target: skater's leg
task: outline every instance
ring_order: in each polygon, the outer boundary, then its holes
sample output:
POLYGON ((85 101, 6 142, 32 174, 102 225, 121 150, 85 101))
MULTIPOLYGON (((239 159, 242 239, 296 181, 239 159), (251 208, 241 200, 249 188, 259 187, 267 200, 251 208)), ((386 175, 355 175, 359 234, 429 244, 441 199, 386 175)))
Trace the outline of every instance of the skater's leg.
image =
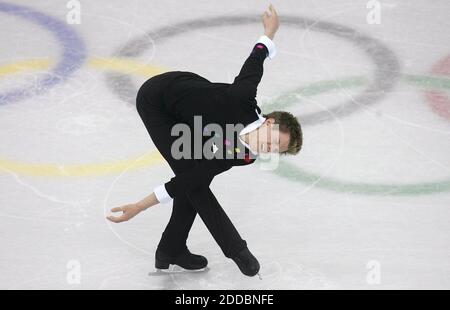
POLYGON ((185 193, 192 205, 196 210, 226 257, 231 258, 235 256, 238 252, 247 246, 246 241, 242 239, 235 227, 219 203, 209 187, 201 187, 185 193))
POLYGON ((187 238, 197 213, 190 203, 185 195, 181 196, 178 196, 173 199, 173 204, 171 217, 163 233, 157 248, 168 255, 176 257, 187 250, 186 242, 187 238))
POLYGON ((172 214, 169 222, 163 234, 160 242, 157 248, 168 254, 175 256, 186 249, 186 241, 193 222, 197 212, 220 247, 225 256, 230 258, 235 256, 241 250, 247 246, 246 241, 242 239, 238 232, 225 212, 219 203, 209 187, 203 187, 196 190, 188 192, 181 196, 174 197, 172 214))

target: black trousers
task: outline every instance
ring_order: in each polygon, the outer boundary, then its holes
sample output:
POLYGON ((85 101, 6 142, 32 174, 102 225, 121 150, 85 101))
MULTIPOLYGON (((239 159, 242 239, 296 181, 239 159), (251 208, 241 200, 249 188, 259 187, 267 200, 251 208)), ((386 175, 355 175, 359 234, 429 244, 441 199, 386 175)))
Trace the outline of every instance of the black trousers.
MULTIPOLYGON (((170 255, 178 255, 187 249, 186 242, 197 212, 226 257, 230 258, 247 246, 246 241, 242 239, 238 232, 212 192, 209 187, 200 187, 194 190, 187 191, 182 195, 177 195, 173 200, 172 214, 158 245, 158 249, 170 255)), ((170 71, 153 77, 146 81, 139 89, 136 102, 138 112, 154 144, 176 175, 199 164, 197 159, 174 159, 171 155, 171 144, 179 137, 171 135, 171 129, 177 122, 164 107, 162 92, 170 80, 177 76, 178 71, 170 71)))

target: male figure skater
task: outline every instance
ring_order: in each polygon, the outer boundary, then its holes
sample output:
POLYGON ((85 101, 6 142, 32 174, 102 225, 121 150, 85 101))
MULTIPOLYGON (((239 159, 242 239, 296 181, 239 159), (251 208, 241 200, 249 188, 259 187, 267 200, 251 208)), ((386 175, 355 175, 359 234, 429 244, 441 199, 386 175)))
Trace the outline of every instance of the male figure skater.
POLYGON ((142 211, 161 202, 170 202, 173 198, 173 207, 170 220, 163 233, 155 254, 155 268, 160 269, 167 269, 171 263, 190 270, 204 269, 208 262, 204 256, 192 254, 186 246, 186 241, 197 212, 225 255, 236 263, 243 274, 251 276, 258 274, 260 267, 258 260, 254 257, 212 192, 209 186, 214 176, 227 170, 234 166, 252 164, 259 153, 298 154, 302 145, 302 133, 300 125, 296 118, 288 112, 276 111, 266 115, 262 115, 255 99, 258 85, 263 75, 263 63, 266 57, 273 58, 276 52, 275 45, 272 40, 279 26, 279 19, 275 10, 271 4, 269 8, 270 14, 265 11, 262 17, 265 33, 256 43, 233 83, 214 83, 192 72, 172 71, 157 75, 146 81, 139 90, 137 96, 137 109, 156 147, 169 164, 175 175, 171 180, 155 188, 153 193, 136 203, 112 209, 111 212, 124 212, 121 216, 107 216, 109 220, 117 223, 129 220, 142 211), (178 158, 176 145, 178 137, 171 132, 177 125, 184 124, 194 133, 189 139, 196 145, 195 136, 199 137, 195 117, 201 117, 202 125, 207 124, 200 133, 202 154, 200 158, 195 158, 195 148, 182 146, 183 152, 188 151, 188 158, 178 158), (240 124, 243 129, 230 135, 222 136, 228 125, 240 124), (210 143, 214 131, 214 144, 210 143), (211 151, 216 157, 210 158, 211 151), (218 127, 210 126, 215 123, 218 127), (271 137, 277 137, 276 141, 271 137))

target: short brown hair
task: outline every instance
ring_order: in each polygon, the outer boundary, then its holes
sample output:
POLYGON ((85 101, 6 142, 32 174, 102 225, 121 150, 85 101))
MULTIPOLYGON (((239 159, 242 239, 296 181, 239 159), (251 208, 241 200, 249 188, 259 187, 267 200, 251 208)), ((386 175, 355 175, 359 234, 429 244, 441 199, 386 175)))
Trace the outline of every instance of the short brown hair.
POLYGON ((294 155, 298 154, 302 147, 303 139, 302 131, 301 126, 297 118, 292 114, 288 112, 284 111, 274 111, 268 114, 262 114, 263 117, 268 118, 273 118, 276 124, 279 124, 279 130, 285 133, 289 133, 290 139, 287 151, 280 153, 285 155, 288 154, 294 155))

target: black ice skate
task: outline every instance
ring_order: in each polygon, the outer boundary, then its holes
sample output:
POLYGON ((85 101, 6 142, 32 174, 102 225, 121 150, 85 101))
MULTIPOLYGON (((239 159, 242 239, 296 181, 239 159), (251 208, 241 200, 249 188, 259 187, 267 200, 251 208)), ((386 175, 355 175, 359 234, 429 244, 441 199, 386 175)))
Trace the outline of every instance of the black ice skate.
POLYGON ((184 252, 176 257, 170 256, 157 249, 155 256, 155 268, 158 270, 166 270, 169 268, 170 264, 177 265, 187 270, 200 270, 206 268, 208 263, 207 259, 204 256, 193 254, 188 250, 184 252))
POLYGON ((252 277, 258 274, 260 269, 260 265, 258 261, 249 250, 247 247, 242 250, 234 257, 232 257, 232 259, 237 265, 241 271, 244 275, 252 277))

